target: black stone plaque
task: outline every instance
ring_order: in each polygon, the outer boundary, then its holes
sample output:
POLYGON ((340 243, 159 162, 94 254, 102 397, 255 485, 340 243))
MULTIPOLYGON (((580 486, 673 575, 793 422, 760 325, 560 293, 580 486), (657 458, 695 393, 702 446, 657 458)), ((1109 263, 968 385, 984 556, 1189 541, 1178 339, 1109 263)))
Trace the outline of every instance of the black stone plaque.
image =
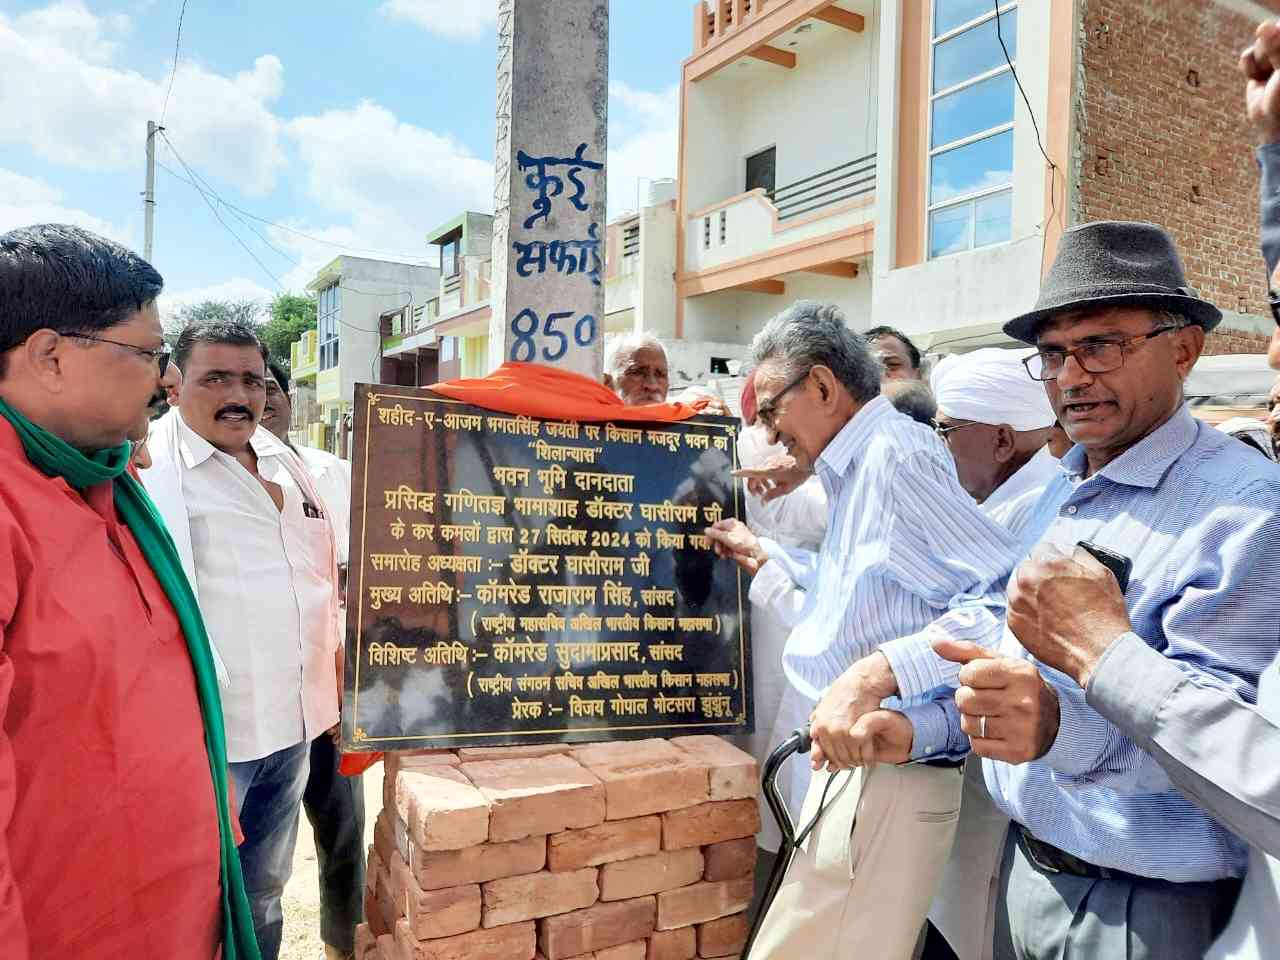
POLYGON ((743 517, 740 487, 729 475, 736 464, 736 421, 704 415, 677 424, 549 421, 497 413, 410 388, 357 385, 354 431, 353 487, 343 731, 344 749, 357 751, 593 740, 751 731, 748 585, 734 562, 716 557, 702 531, 718 518, 743 517))

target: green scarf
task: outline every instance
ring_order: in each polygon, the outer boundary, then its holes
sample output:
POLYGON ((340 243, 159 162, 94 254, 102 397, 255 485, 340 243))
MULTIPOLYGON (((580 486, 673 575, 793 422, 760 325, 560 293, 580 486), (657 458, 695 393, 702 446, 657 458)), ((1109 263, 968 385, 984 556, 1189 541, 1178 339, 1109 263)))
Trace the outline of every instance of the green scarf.
POLYGON ((218 815, 222 899, 224 960, 261 960, 231 825, 228 798, 228 776, 222 712, 211 648, 203 619, 174 544, 161 517, 141 484, 127 470, 131 449, 128 443, 98 452, 89 457, 32 422, 0 398, 0 415, 13 424, 30 462, 48 476, 62 478, 72 487, 79 490, 112 481, 114 502, 122 520, 128 526, 173 607, 185 637, 194 670, 218 815))

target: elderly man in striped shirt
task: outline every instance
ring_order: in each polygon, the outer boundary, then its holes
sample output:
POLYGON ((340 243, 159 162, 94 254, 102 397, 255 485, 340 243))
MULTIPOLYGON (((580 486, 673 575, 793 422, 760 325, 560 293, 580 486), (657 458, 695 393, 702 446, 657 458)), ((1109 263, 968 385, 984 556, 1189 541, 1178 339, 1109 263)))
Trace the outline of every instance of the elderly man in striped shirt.
POLYGON ((945 755, 949 727, 946 688, 959 670, 931 652, 931 636, 995 644, 1003 628, 1005 582, 1018 554, 1018 540, 983 514, 959 484, 952 459, 933 432, 897 411, 880 393, 880 366, 835 307, 802 301, 770 322, 752 344, 758 419, 803 467, 814 469, 827 494, 830 526, 817 554, 785 548, 731 521, 708 531, 722 553, 731 555, 749 572, 777 563, 807 593, 804 617, 788 639, 783 662, 789 681, 818 704, 811 721, 816 773, 805 802, 802 823, 822 814, 798 855, 754 942, 753 957, 900 960, 911 956, 954 834, 963 783, 959 756, 945 755))

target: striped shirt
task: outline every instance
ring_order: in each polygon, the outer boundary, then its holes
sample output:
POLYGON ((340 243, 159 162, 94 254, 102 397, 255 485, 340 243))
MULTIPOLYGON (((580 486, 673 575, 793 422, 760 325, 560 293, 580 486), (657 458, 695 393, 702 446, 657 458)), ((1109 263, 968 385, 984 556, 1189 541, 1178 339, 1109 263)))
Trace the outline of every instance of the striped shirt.
MULTIPOLYGON (((1193 683, 1254 703, 1259 675, 1280 652, 1280 600, 1280 469, 1234 439, 1194 419, 1185 405, 1175 416, 1087 480, 1083 447, 1075 447, 1062 461, 1064 474, 1048 487, 1040 503, 1043 541, 1069 551, 1079 540, 1089 540, 1134 560, 1126 601, 1134 632, 1178 666, 1193 683)), ((1061 718, 1057 739, 1042 760, 1018 766, 984 760, 986 782, 998 806, 1037 837, 1093 864, 1180 883, 1242 875, 1246 862, 1245 845, 1172 786, 1159 764, 1085 702, 1085 693, 1065 675, 1037 664, 1058 694, 1061 718)), ((1029 658, 1009 633, 1006 652, 1029 658)))
POLYGON ((929 645, 937 635, 995 646, 1004 628, 1004 584, 1020 551, 1017 539, 985 515, 958 483, 952 458, 933 432, 895 410, 886 398, 878 397, 859 410, 822 451, 815 467, 828 499, 829 525, 818 553, 783 547, 764 537, 761 546, 805 592, 804 615, 787 640, 782 663, 789 680, 803 694, 816 701, 853 663, 879 649, 886 655, 897 679, 904 711, 914 723, 913 758, 936 753, 946 745, 948 725, 945 713, 933 700, 940 688, 955 685, 959 667, 936 656, 929 645))

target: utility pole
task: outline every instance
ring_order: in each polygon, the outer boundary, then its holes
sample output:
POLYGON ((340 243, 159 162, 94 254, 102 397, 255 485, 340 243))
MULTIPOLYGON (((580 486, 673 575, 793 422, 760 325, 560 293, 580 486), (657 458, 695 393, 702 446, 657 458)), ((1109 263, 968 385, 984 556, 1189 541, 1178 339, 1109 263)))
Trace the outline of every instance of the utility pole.
POLYGON ((155 135, 161 129, 154 121, 147 121, 146 151, 146 185, 144 195, 145 235, 144 236, 144 259, 150 262, 152 258, 154 225, 154 216, 155 200, 154 196, 155 176, 155 135))

